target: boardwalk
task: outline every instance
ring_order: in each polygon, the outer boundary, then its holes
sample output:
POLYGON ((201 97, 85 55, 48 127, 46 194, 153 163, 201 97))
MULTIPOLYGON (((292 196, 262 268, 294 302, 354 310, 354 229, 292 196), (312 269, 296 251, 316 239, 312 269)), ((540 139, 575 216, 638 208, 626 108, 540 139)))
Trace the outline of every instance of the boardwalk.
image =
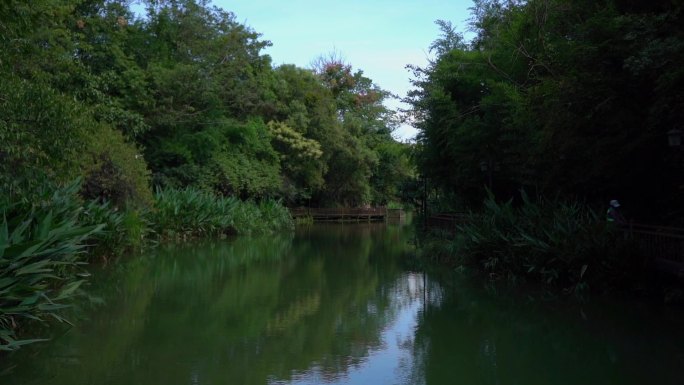
POLYGON ((315 222, 381 222, 385 220, 389 211, 384 207, 379 207, 375 208, 290 208, 290 212, 293 218, 310 218, 315 222))
POLYGON ((647 225, 635 223, 629 223, 623 227, 627 238, 633 240, 640 251, 649 261, 649 265, 659 270, 677 275, 684 278, 684 228, 647 225))

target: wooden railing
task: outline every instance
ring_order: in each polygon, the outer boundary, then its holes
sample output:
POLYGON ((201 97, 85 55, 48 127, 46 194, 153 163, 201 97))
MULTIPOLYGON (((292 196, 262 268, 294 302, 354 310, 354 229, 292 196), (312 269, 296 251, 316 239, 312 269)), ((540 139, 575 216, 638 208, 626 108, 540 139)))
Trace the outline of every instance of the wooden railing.
POLYGON ((436 228, 451 231, 455 231, 458 225, 465 223, 469 218, 468 214, 462 213, 440 213, 431 216, 427 218, 425 224, 428 229, 432 229, 436 228))
POLYGON ((628 238, 633 240, 639 249, 639 252, 647 258, 650 265, 655 268, 682 276, 684 275, 684 228, 650 225, 635 223, 623 224, 622 228, 628 238))
POLYGON ((290 212, 293 218, 310 218, 314 221, 320 222, 329 221, 384 221, 387 215, 387 209, 384 207, 373 207, 369 208, 289 208, 290 212))
POLYGON ((319 215, 386 215, 386 207, 375 207, 373 208, 291 208, 289 209, 292 216, 319 215))

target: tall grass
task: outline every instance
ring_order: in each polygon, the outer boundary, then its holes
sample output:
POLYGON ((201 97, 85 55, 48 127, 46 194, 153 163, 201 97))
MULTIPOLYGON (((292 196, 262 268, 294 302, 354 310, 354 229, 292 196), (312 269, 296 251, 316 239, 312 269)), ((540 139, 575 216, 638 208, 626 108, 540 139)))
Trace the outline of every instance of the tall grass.
POLYGON ((641 267, 629 250, 629 246, 622 238, 618 230, 606 223, 603 217, 584 204, 539 198, 533 201, 523 193, 523 203, 517 207, 510 202, 497 202, 491 194, 486 200, 482 213, 470 213, 468 221, 458 227, 456 234, 443 233, 435 235, 426 248, 425 254, 436 256, 456 264, 473 267, 485 273, 493 280, 505 279, 511 282, 531 282, 541 284, 544 288, 556 291, 583 293, 591 286, 596 288, 616 285, 632 270, 641 267))
POLYGON ((155 195, 155 209, 151 214, 150 218, 157 233, 164 237, 173 238, 235 234, 265 233, 292 228, 293 222, 288 210, 277 201, 273 200, 264 200, 258 203, 250 201, 245 202, 233 197, 219 197, 209 193, 190 188, 184 189, 159 189, 155 195))
POLYGON ((25 344, 33 342, 38 339, 17 339, 17 331, 29 321, 43 321, 51 318, 61 321, 65 321, 61 313, 83 282, 85 275, 80 268, 83 263, 82 256, 88 245, 88 240, 103 233, 104 224, 83 225, 79 219, 83 213, 83 209, 76 196, 78 184, 71 185, 51 192, 47 189, 40 193, 37 202, 33 204, 14 204, 0 200, 0 280, 0 350, 14 350, 25 344))

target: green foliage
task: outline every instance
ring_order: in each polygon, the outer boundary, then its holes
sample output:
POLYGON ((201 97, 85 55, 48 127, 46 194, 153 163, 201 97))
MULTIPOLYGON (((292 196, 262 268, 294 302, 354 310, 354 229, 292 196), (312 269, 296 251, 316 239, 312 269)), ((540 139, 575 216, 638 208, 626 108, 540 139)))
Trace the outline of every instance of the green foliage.
POLYGON ((410 145, 392 141, 383 141, 377 145, 376 150, 378 157, 378 162, 374 169, 370 182, 372 193, 372 202, 376 204, 384 205, 388 203, 403 200, 410 202, 405 196, 407 185, 416 179, 415 167, 410 156, 410 145))
POLYGON ((88 258, 116 256, 128 250, 141 247, 154 229, 161 236, 171 238, 183 238, 195 236, 214 236, 237 233, 242 234, 270 233, 282 230, 292 230, 293 222, 288 210, 278 201, 267 199, 258 202, 219 197, 197 190, 159 190, 155 196, 156 209, 148 213, 143 210, 131 208, 120 210, 106 202, 95 200, 83 202, 77 193, 82 188, 79 180, 63 188, 44 185, 35 190, 35 203, 10 203, 7 196, 0 198, 0 211, 3 215, 0 222, 0 350, 13 350, 40 339, 21 339, 16 336, 29 321, 45 321, 49 318, 65 321, 62 313, 87 276, 81 267, 88 258))
POLYGON ((268 126, 274 148, 279 152, 285 181, 282 192, 288 201, 298 201, 310 198, 310 191, 320 189, 324 183, 321 171, 320 159, 323 154, 320 143, 315 140, 306 138, 300 133, 284 123, 270 121, 268 126))
POLYGON ((420 171, 440 193, 456 193, 470 206, 482 202, 486 185, 500 196, 513 197, 521 186, 552 196, 557 194, 602 202, 617 197, 635 209, 632 214, 647 218, 676 216, 682 209, 680 157, 667 147, 666 133, 682 121, 682 66, 675 65, 684 56, 684 40, 681 3, 654 3, 632 6, 622 1, 593 2, 552 0, 516 1, 480 0, 475 3, 471 25, 477 36, 466 45, 448 22, 439 22, 442 33, 431 47, 437 56, 426 68, 414 68, 416 89, 409 94, 419 133, 420 152, 418 159, 420 171))
POLYGON ((322 200, 328 205, 337 204, 354 207, 369 204, 372 198, 369 182, 372 170, 377 164, 376 154, 364 145, 363 141, 348 134, 344 133, 341 141, 336 144, 330 161, 322 200))
POLYGON ((260 121, 252 121, 246 124, 231 124, 225 126, 225 134, 228 140, 222 147, 222 151, 215 154, 212 160, 215 166, 216 174, 215 190, 225 194, 231 194, 247 198, 271 197, 277 194, 281 185, 279 156, 270 143, 270 137, 267 126, 260 121))
POLYGON ((151 219, 157 233, 163 237, 182 238, 197 236, 214 236, 239 233, 240 234, 265 233, 292 228, 292 220, 288 210, 277 201, 265 200, 258 204, 251 201, 243 202, 233 197, 220 197, 191 188, 181 189, 159 189, 156 193, 156 200, 155 209, 151 214, 151 219))
POLYGON ((266 115, 266 120, 285 125, 294 132, 284 134, 289 138, 314 149, 317 143, 322 154, 311 160, 298 156, 298 152, 287 143, 273 135, 272 139, 273 147, 280 153, 283 178, 282 196, 288 203, 293 205, 310 204, 311 200, 319 196, 325 185, 325 176, 332 153, 331 149, 339 135, 339 126, 335 114, 335 103, 331 93, 313 72, 290 65, 285 65, 275 68, 270 86, 273 94, 273 99, 270 103, 272 111, 266 115))
POLYGON ((288 209, 281 204, 281 202, 271 199, 266 199, 257 203, 253 201, 241 202, 235 209, 232 214, 237 232, 241 234, 256 234, 271 233, 276 231, 293 229, 293 221, 288 209))
POLYGON ((102 202, 95 200, 87 203, 83 206, 83 210, 79 218, 80 223, 84 225, 95 224, 104 224, 104 229, 92 237, 90 247, 88 251, 88 257, 92 258, 117 256, 127 251, 142 248, 146 240, 151 234, 151 226, 144 211, 131 208, 120 210, 106 202, 102 202))
POLYGON ((64 183, 78 176, 80 163, 91 133, 89 116, 80 106, 68 97, 59 94, 44 84, 26 81, 13 74, 0 71, 0 159, 0 187, 14 199, 30 201, 35 188, 45 181, 57 183, 64 183))
POLYGON ((13 199, 33 200, 32 194, 36 187, 43 183, 65 183, 85 174, 84 194, 89 198, 110 199, 120 206, 129 200, 133 203, 143 204, 151 201, 146 165, 134 144, 127 142, 121 133, 97 122, 89 110, 45 85, 22 80, 13 75, 5 74, 4 81, 0 83, 0 159, 0 183, 13 199))
MULTIPOLYGON (((274 69, 263 49, 271 44, 256 32, 236 21, 236 16, 202 0, 142 1, 148 14, 140 19, 125 1, 49 0, 31 3, 12 0, 0 4, 0 188, 7 233, 3 250, 18 250, 24 264, 45 264, 28 283, 21 281, 22 290, 43 290, 19 313, 28 318, 52 314, 60 288, 76 290, 75 275, 84 250, 92 258, 105 258, 141 247, 153 232, 168 238, 269 232, 292 227, 292 219, 283 204, 342 205, 380 204, 400 199, 401 187, 414 176, 405 147, 390 137, 397 118, 382 103, 392 96, 346 63, 330 62, 324 72, 285 65, 274 69), (78 179, 66 189, 56 187, 78 179)), ((2 317, 4 347, 18 347, 14 330, 19 315, 11 314, 2 317)), ((0 256, 0 278, 14 276, 18 265, 0 256)), ((0 286, 0 311, 20 305, 4 300, 10 286, 0 286)))
POLYGON ((82 167, 85 176, 83 188, 81 192, 85 198, 112 202, 117 207, 123 208, 126 204, 141 206, 150 205, 152 201, 152 195, 149 185, 149 171, 139 149, 134 144, 127 141, 121 132, 108 127, 101 127, 96 135, 91 138, 88 151, 90 158, 82 167))
POLYGON ((283 123, 272 121, 268 123, 269 131, 274 141, 280 144, 284 149, 280 151, 282 159, 289 159, 298 158, 307 161, 314 161, 318 159, 322 156, 320 145, 317 141, 305 138, 303 135, 283 123))
POLYGON ((69 299, 76 294, 86 275, 80 268, 88 240, 102 233, 103 224, 83 225, 79 219, 82 214, 82 208, 76 196, 78 184, 73 184, 65 188, 53 191, 45 190, 38 193, 40 197, 36 204, 11 204, 4 199, 0 200, 0 210, 3 216, 0 225, 0 350, 13 350, 27 343, 39 341, 35 339, 25 340, 17 339, 17 330, 28 321, 45 321, 48 317, 63 321, 62 310, 67 306, 69 299))
POLYGON ((538 198, 532 202, 523 192, 523 202, 518 208, 510 201, 503 203, 497 202, 490 192, 481 213, 471 214, 466 222, 458 227, 455 237, 447 233, 437 234, 438 243, 444 244, 441 248, 433 244, 428 247, 427 254, 438 255, 442 258, 480 270, 493 280, 505 279, 515 283, 534 282, 552 291, 575 292, 580 293, 591 287, 597 289, 613 288, 624 283, 624 278, 633 271, 634 266, 641 266, 629 250, 629 245, 621 237, 621 231, 606 224, 604 218, 583 204, 538 198))
POLYGON ((357 205, 397 198, 396 175, 385 175, 402 163, 376 153, 394 143, 390 133, 397 120, 381 102, 391 96, 349 65, 340 61, 323 62, 319 72, 286 65, 273 69, 270 57, 261 51, 271 43, 261 39, 259 34, 236 21, 236 16, 202 1, 143 2, 148 15, 139 19, 126 2, 77 0, 68 2, 50 1, 29 8, 14 1, 0 8, 3 17, 0 62, 0 138, 4 141, 0 156, 6 169, 0 169, 0 182, 17 196, 26 196, 35 180, 46 178, 60 184, 80 176, 85 180, 83 196, 109 201, 120 208, 131 203, 139 207, 151 204, 150 177, 153 187, 192 188, 243 199, 283 198, 290 204, 357 205))
POLYGON ((411 178, 412 170, 407 164, 397 161, 397 157, 391 156, 388 150, 395 142, 390 135, 397 123, 394 113, 382 105, 384 101, 394 96, 378 87, 360 71, 352 72, 352 67, 334 55, 327 58, 323 57, 318 60, 315 70, 324 85, 333 96, 338 125, 324 138, 319 139, 327 162, 327 173, 325 179, 325 188, 317 198, 325 204, 357 206, 368 204, 381 204, 390 199, 399 199, 396 191, 406 180, 411 178))
POLYGON ((234 221, 231 214, 238 203, 237 198, 216 198, 212 194, 189 188, 180 190, 172 189, 159 189, 155 194, 155 209, 152 213, 152 221, 158 234, 169 237, 182 237, 198 235, 217 235, 235 232, 234 221))

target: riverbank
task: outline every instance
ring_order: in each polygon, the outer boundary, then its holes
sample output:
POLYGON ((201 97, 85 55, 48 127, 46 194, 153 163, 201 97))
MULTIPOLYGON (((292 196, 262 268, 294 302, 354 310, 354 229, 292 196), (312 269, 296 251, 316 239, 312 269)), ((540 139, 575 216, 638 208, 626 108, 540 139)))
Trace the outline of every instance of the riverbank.
POLYGON ((606 222, 602 216, 585 204, 538 198, 533 200, 523 194, 521 204, 515 205, 510 202, 497 202, 492 195, 485 202, 481 211, 463 215, 451 229, 434 229, 424 234, 421 239, 421 256, 442 265, 469 270, 483 276, 488 285, 513 287, 520 286, 531 286, 548 296, 574 296, 582 298, 588 295, 610 292, 627 292, 660 296, 667 302, 682 301, 681 283, 676 279, 665 279, 662 275, 647 269, 646 260, 634 243, 614 224, 606 222))
POLYGON ((41 188, 31 201, 12 202, 0 199, 0 210, 3 214, 0 224, 0 351, 15 350, 26 344, 39 341, 39 328, 26 325, 53 321, 68 322, 63 316, 63 311, 81 292, 81 287, 89 277, 83 267, 88 261, 121 255, 144 246, 171 240, 218 237, 236 234, 260 234, 293 229, 293 222, 286 208, 276 200, 249 201, 220 197, 193 189, 156 191, 152 207, 115 207, 106 202, 84 201, 79 196, 80 183, 76 182, 61 188, 41 188))

